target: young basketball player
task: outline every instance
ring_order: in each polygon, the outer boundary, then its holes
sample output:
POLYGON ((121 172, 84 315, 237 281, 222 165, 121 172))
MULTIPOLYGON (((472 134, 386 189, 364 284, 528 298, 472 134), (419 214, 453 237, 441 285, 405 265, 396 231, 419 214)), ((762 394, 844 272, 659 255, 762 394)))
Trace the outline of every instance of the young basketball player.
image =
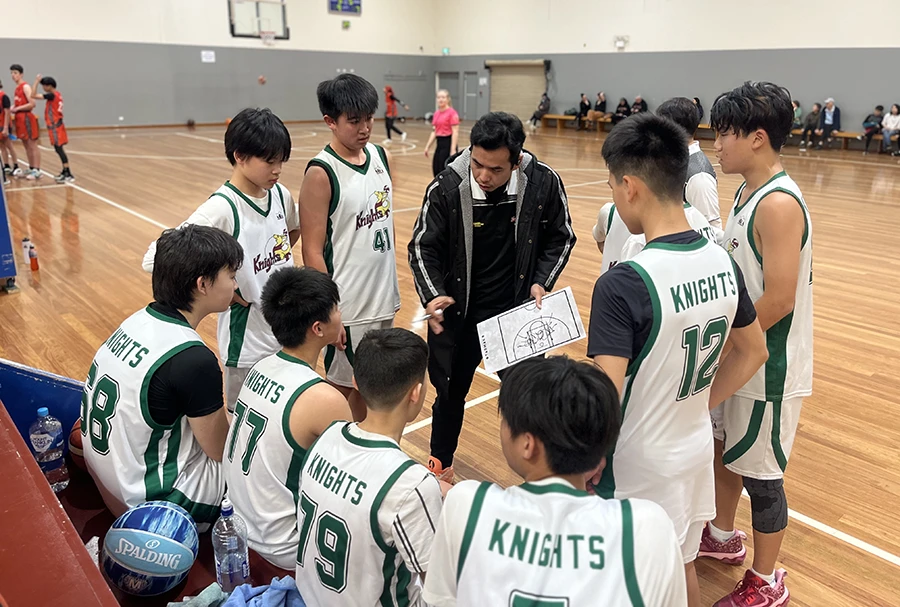
POLYGON ((10 111, 15 120, 16 137, 23 142, 29 164, 29 169, 26 173, 18 169, 13 172, 14 177, 24 177, 29 180, 36 180, 41 178, 40 163, 40 151, 38 146, 39 130, 38 121, 32 110, 35 104, 31 96, 32 90, 24 78, 24 68, 18 64, 12 64, 10 68, 11 77, 16 84, 13 105, 10 111))
POLYGON ((687 604, 682 559, 673 526, 662 507, 643 499, 602 500, 584 491, 585 479, 604 467, 606 451, 614 444, 620 428, 619 400, 615 385, 596 366, 560 357, 530 359, 511 369, 501 387, 499 399, 501 448, 508 465, 526 482, 506 489, 488 482, 464 481, 449 491, 435 537, 432 558, 423 595, 428 604, 440 607, 495 605, 527 606, 602 605, 644 605, 648 607, 680 607, 687 604))
POLYGON ((238 397, 234 420, 229 431, 223 465, 229 499, 247 524, 249 546, 270 563, 284 570, 292 569, 296 559, 298 539, 296 515, 303 458, 311 445, 334 420, 350 420, 349 406, 343 395, 319 377, 315 369, 321 349, 337 339, 341 326, 338 289, 329 276, 310 268, 287 267, 275 272, 264 287, 262 295, 263 314, 282 348, 279 352, 256 363, 248 375, 238 397))
POLYGON ((417 417, 426 396, 425 375, 429 350, 424 340, 405 329, 371 330, 358 344, 354 370, 357 387, 368 407, 367 417, 360 423, 336 423, 330 426, 308 450, 303 466, 298 514, 299 541, 295 580, 306 603, 322 607, 368 605, 422 605, 419 578, 428 572, 435 527, 441 512, 441 491, 437 479, 424 467, 411 459, 398 447, 406 424, 417 417))
POLYGON ((85 462, 111 512, 116 516, 147 500, 167 500, 183 506, 198 524, 214 522, 225 488, 221 465, 228 423, 222 396, 222 374, 214 354, 205 345, 195 328, 208 315, 228 308, 235 290, 234 277, 244 258, 240 245, 229 235, 210 227, 189 225, 179 229, 166 231, 159 237, 152 280, 154 302, 126 319, 95 355, 86 380, 82 398, 81 429, 85 462))
MULTIPOLYGON (((233 411, 241 387, 253 364, 278 351, 280 346, 263 316, 260 305, 262 289, 273 272, 281 267, 292 265, 292 249, 300 234, 297 209, 288 189, 278 183, 283 163, 289 160, 291 152, 291 137, 282 121, 269 110, 248 108, 238 113, 232 120, 225 133, 225 153, 233 168, 232 176, 191 215, 185 223, 217 227, 231 235, 242 245, 245 255, 244 262, 236 277, 238 288, 230 308, 218 316, 217 340, 221 362, 225 368, 225 394, 229 411, 233 411)), ((155 248, 152 242, 142 264, 145 270, 152 271, 155 248)))
POLYGON ((338 342, 327 349, 325 359, 326 379, 348 397, 355 420, 363 419, 366 409, 353 387, 353 367, 356 345, 368 330, 391 327, 400 302, 396 265, 392 200, 393 195, 388 152, 370 141, 378 97, 376 90, 368 81, 354 74, 342 74, 334 79, 320 83, 317 89, 319 108, 332 135, 330 144, 309 162, 299 196, 300 220, 304 264, 331 275, 339 288, 344 329, 338 342))
POLYGON ((2 157, 4 177, 4 185, 9 183, 7 176, 19 169, 17 156, 9 136, 14 125, 11 116, 11 103, 10 99, 3 90, 2 83, 0 81, 0 157, 2 157))
POLYGON ((656 113, 675 122, 685 130, 690 154, 683 195, 684 201, 699 211, 707 220, 719 236, 716 240, 721 244, 722 224, 718 194, 716 173, 705 153, 701 150, 699 141, 694 138, 701 119, 699 106, 692 99, 677 97, 666 101, 657 108, 656 113))
MULTIPOLYGON (((725 230, 728 251, 744 273, 770 353, 767 363, 713 414, 716 437, 716 517, 705 530, 700 555, 735 564, 743 563, 746 551, 742 544, 743 533, 734 531, 735 514, 743 486, 750 496, 753 530, 754 563, 734 592, 715 604, 720 607, 748 604, 749 597, 756 597, 753 605, 770 606, 787 604, 790 595, 784 583, 785 570, 775 568, 788 519, 783 476, 794 441, 803 398, 812 394, 812 228, 809 213, 798 185, 785 173, 780 161, 780 151, 790 133, 793 116, 789 91, 773 83, 747 83, 720 97, 711 110, 711 123, 717 134, 715 148, 723 173, 743 175, 745 181, 738 190, 725 230)), ((711 397, 711 406, 720 403, 711 397)))
POLYGON ((647 244, 632 260, 618 264, 597 280, 593 295, 589 335, 588 354, 610 377, 622 396, 623 426, 609 464, 593 481, 599 495, 609 498, 643 497, 659 503, 673 520, 685 567, 690 607, 701 604, 694 564, 704 524, 715 512, 713 465, 713 438, 708 415, 710 399, 732 394, 754 373, 766 358, 766 345, 741 275, 725 250, 692 230, 684 214, 682 195, 689 156, 682 129, 667 119, 644 113, 621 122, 608 136, 601 151, 610 173, 609 183, 617 209, 630 232, 646 236, 647 244), (720 352, 728 339, 732 345, 731 353, 719 364, 720 352))
POLYGON ((62 162, 62 172, 54 179, 59 183, 76 181, 69 168, 67 155, 63 148, 68 142, 67 134, 63 121, 63 97, 56 89, 56 80, 51 77, 44 77, 39 73, 32 88, 31 99, 45 99, 45 123, 49 136, 50 142, 62 162), (39 83, 45 92, 41 93, 36 92, 39 83))

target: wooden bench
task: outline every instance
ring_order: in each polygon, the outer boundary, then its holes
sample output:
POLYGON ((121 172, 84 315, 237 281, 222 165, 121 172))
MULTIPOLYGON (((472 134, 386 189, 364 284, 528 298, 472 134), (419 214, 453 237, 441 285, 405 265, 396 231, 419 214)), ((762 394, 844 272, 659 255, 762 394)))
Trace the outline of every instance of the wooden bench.
MULTIPOLYGON (((847 150, 849 147, 849 142, 858 138, 865 135, 863 134, 865 133, 841 131, 831 133, 833 138, 841 140, 842 150, 847 150)), ((803 131, 802 129, 793 129, 791 132, 792 135, 801 135, 803 131)), ((878 141, 883 141, 883 137, 880 133, 873 136, 873 140, 878 141)), ((896 141, 900 140, 900 136, 894 135, 891 141, 896 141)))
MULTIPOLYGON (((556 121, 557 132, 561 133, 565 127, 566 123, 571 121, 574 122, 578 117, 574 115, 556 114, 546 114, 541 117, 541 125, 543 128, 547 128, 551 120, 556 121)), ((592 121, 596 130, 600 133, 603 124, 611 122, 611 118, 605 114, 602 118, 598 118, 592 121)), ((587 118, 584 119, 587 123, 587 118)))

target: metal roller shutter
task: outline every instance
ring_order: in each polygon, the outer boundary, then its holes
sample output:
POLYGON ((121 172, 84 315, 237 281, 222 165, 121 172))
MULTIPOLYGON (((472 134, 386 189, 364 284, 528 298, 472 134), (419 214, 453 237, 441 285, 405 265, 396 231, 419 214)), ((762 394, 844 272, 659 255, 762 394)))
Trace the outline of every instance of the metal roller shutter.
POLYGON ((537 106, 542 94, 546 91, 547 84, 544 60, 513 61, 491 60, 484 64, 491 69, 490 111, 503 111, 517 115, 523 122, 530 118, 537 106))

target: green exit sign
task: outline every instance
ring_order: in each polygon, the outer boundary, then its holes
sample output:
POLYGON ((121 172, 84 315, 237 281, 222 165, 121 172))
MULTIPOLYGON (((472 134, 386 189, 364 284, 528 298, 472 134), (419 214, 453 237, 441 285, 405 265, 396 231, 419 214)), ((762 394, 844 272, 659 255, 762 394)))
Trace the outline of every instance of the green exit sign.
POLYGON ((445 55, 449 55, 450 53, 450 48, 448 47, 444 47, 442 50, 442 54, 445 55))

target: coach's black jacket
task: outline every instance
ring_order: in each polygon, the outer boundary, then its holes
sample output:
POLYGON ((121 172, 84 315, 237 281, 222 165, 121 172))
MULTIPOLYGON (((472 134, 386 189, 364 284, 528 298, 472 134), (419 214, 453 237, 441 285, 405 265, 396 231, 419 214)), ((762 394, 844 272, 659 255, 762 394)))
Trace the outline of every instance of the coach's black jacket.
MULTIPOLYGON (((456 303, 446 310, 443 329, 452 344, 455 340, 451 337, 463 328, 468 307, 468 293, 471 285, 472 217, 472 196, 469 176, 471 151, 467 149, 453 158, 429 186, 408 247, 408 257, 416 288, 423 306, 439 295, 449 295, 456 303)), ((549 293, 567 263, 576 239, 571 223, 564 186, 557 173, 526 150, 517 172, 515 295, 515 305, 528 301, 532 284, 541 284, 549 293)))

